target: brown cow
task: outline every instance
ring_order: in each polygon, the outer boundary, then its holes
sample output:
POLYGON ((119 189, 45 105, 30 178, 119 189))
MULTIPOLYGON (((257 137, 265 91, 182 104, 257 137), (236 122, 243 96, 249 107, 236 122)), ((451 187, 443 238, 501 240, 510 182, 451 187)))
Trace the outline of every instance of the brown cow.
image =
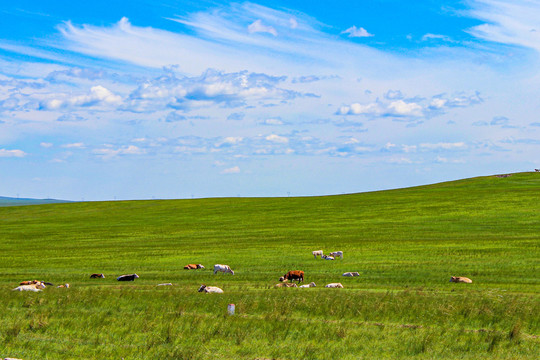
POLYGON ((452 276, 450 280, 450 282, 461 283, 472 283, 472 280, 466 277, 456 276, 452 276))
POLYGON ((23 281, 18 285, 31 285, 43 283, 42 282, 37 280, 33 280, 31 281, 23 281))
POLYGON ((288 280, 295 281, 293 280, 298 280, 298 282, 303 282, 304 280, 304 271, 296 270, 294 271, 290 271, 286 274, 284 276, 280 277, 279 281, 284 282, 282 281, 288 280))
POLYGON ((184 269, 204 269, 205 267, 201 264, 189 264, 185 266, 184 265, 184 269))
POLYGON ((105 275, 101 273, 102 274, 95 273, 93 274, 92 275, 91 273, 90 278, 105 278, 105 275))

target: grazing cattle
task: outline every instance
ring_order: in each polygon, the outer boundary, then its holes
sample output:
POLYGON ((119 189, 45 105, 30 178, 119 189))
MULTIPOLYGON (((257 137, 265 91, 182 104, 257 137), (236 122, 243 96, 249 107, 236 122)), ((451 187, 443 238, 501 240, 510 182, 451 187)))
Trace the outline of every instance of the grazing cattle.
POLYGON ((307 284, 299 286, 301 288, 307 288, 316 287, 316 284, 313 282, 309 283, 311 284, 307 284))
POLYGON ((69 288, 70 286, 67 282, 66 284, 62 284, 56 287, 59 288, 69 288))
POLYGON ((323 255, 322 254, 321 259, 332 260, 336 259, 332 256, 324 255, 323 255))
POLYGON ((316 256, 321 256, 322 258, 323 254, 323 250, 316 250, 318 251, 313 251, 312 254, 313 254, 315 259, 318 257, 316 256))
POLYGON ((184 265, 184 269, 205 269, 205 267, 201 264, 189 264, 185 266, 184 265))
POLYGON ((46 287, 43 283, 39 283, 37 284, 25 285, 21 285, 13 289, 13 291, 26 291, 39 292, 46 287))
POLYGON ((163 283, 161 284, 156 285, 158 286, 171 286, 174 284, 170 283, 163 283))
POLYGON ((220 288, 213 286, 207 286, 203 284, 199 289, 198 292, 213 293, 223 293, 223 290, 220 288))
POLYGON ((357 272, 345 272, 347 273, 343 273, 342 276, 351 277, 359 276, 361 275, 357 272))
POLYGON ((139 278, 140 277, 136 274, 131 274, 129 275, 122 275, 117 278, 117 281, 133 281, 137 278, 139 278))
POLYGON ((342 284, 340 283, 330 283, 325 286, 325 288, 344 288, 342 284))
POLYGON ((90 274, 90 278, 105 278, 105 275, 101 273, 102 274, 95 273, 91 275, 90 274))
POLYGON ((39 284, 43 282, 37 280, 33 280, 31 281, 24 281, 20 282, 19 286, 20 285, 28 285, 39 284))
POLYGON ((229 265, 225 265, 218 264, 214 265, 214 274, 216 274, 218 272, 229 273, 233 275, 234 275, 234 271, 231 269, 229 265))
POLYGON ((456 276, 452 276, 450 280, 450 282, 461 283, 472 283, 472 280, 466 277, 456 276))
POLYGON ((340 259, 343 259, 343 251, 334 251, 336 252, 332 252, 331 251, 330 256, 337 257, 335 258, 340 257, 340 259))
POLYGON ((298 282, 303 282, 304 280, 304 271, 296 270, 294 271, 290 271, 286 274, 284 276, 280 277, 279 281, 283 282, 287 280, 292 280, 290 281, 298 280, 298 282))
POLYGON ((276 288, 285 288, 294 287, 298 287, 297 284, 291 283, 280 283, 273 286, 276 288))

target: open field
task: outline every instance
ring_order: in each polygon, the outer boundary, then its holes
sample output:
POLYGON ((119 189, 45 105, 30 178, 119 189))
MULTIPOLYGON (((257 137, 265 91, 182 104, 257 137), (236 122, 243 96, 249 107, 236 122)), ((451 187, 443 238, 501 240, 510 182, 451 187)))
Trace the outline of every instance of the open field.
POLYGON ((491 176, 399 190, 324 197, 294 198, 229 198, 217 199, 75 203, 0 208, 0 356, 30 359, 391 359, 412 357, 423 359, 536 359, 540 353, 540 173, 522 173, 503 178, 491 176), (305 270, 307 284, 313 280, 318 287, 307 289, 272 289, 282 274, 295 269, 305 270), (47 288, 41 293, 10 292, 20 281, 33 279, 72 284, 70 289, 47 288), (314 260, 311 250, 344 250, 344 260, 314 260), (231 265, 236 275, 212 274, 211 267, 217 263, 231 265), (221 287, 225 294, 203 294, 195 292, 202 283, 221 287), (114 278, 133 272, 141 277, 133 283, 118 283, 114 278), (473 284, 449 284, 451 274, 473 278, 473 284), (186 271, 181 268, 187 263, 203 263, 207 270, 186 271), (236 303, 237 316, 226 316, 227 303, 236 303), (341 282, 345 289, 324 289, 324 283, 341 282), (105 272, 106 279, 88 279, 93 272, 105 272), (343 278, 342 272, 358 271, 361 277, 343 278), (172 282, 174 287, 155 287, 163 282, 172 282))

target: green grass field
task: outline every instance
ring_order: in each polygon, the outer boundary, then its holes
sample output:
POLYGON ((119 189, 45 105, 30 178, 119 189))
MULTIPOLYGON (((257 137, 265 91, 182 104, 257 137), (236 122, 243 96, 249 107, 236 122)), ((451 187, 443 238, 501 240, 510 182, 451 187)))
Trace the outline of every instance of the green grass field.
POLYGON ((323 197, 287 198, 231 198, 153 201, 89 202, 0 208, 0 356, 28 359, 400 359, 537 359, 540 355, 540 173, 518 173, 506 178, 491 176, 398 190, 323 197), (307 284, 313 280, 318 287, 307 289, 274 289, 279 277, 289 270, 305 270, 307 284), (10 292, 20 281, 33 279, 72 284, 70 289, 47 288, 41 293, 10 292), (314 260, 311 250, 344 251, 343 261, 314 260), (225 294, 205 294, 196 292, 201 283, 221 287, 225 294), (230 265, 236 274, 212 274, 211 268, 217 263, 230 265), (117 275, 135 273, 141 277, 132 283, 117 283, 117 275), (473 278, 473 284, 449 283, 451 274, 473 278), (184 264, 203 263, 207 270, 184 271, 184 264), (345 289, 325 289, 325 283, 341 282, 345 289), (236 316, 227 316, 228 303, 236 304, 236 316), (361 277, 343 278, 342 272, 358 271, 361 277), (88 279, 93 272, 105 273, 106 279, 88 279), (156 287, 163 282, 173 282, 173 287, 156 287))

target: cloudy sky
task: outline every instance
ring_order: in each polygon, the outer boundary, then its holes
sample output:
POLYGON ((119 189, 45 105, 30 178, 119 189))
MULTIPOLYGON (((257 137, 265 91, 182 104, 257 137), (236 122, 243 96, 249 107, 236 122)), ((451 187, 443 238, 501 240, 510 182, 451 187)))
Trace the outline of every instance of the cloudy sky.
POLYGON ((0 4, 0 196, 95 200, 245 196, 295 196, 337 194, 404 187, 477 176, 529 170, 540 167, 540 1, 532 0, 434 0, 414 1, 390 0, 314 2, 305 0, 240 2, 159 0, 105 1, 19 1, 0 4))

